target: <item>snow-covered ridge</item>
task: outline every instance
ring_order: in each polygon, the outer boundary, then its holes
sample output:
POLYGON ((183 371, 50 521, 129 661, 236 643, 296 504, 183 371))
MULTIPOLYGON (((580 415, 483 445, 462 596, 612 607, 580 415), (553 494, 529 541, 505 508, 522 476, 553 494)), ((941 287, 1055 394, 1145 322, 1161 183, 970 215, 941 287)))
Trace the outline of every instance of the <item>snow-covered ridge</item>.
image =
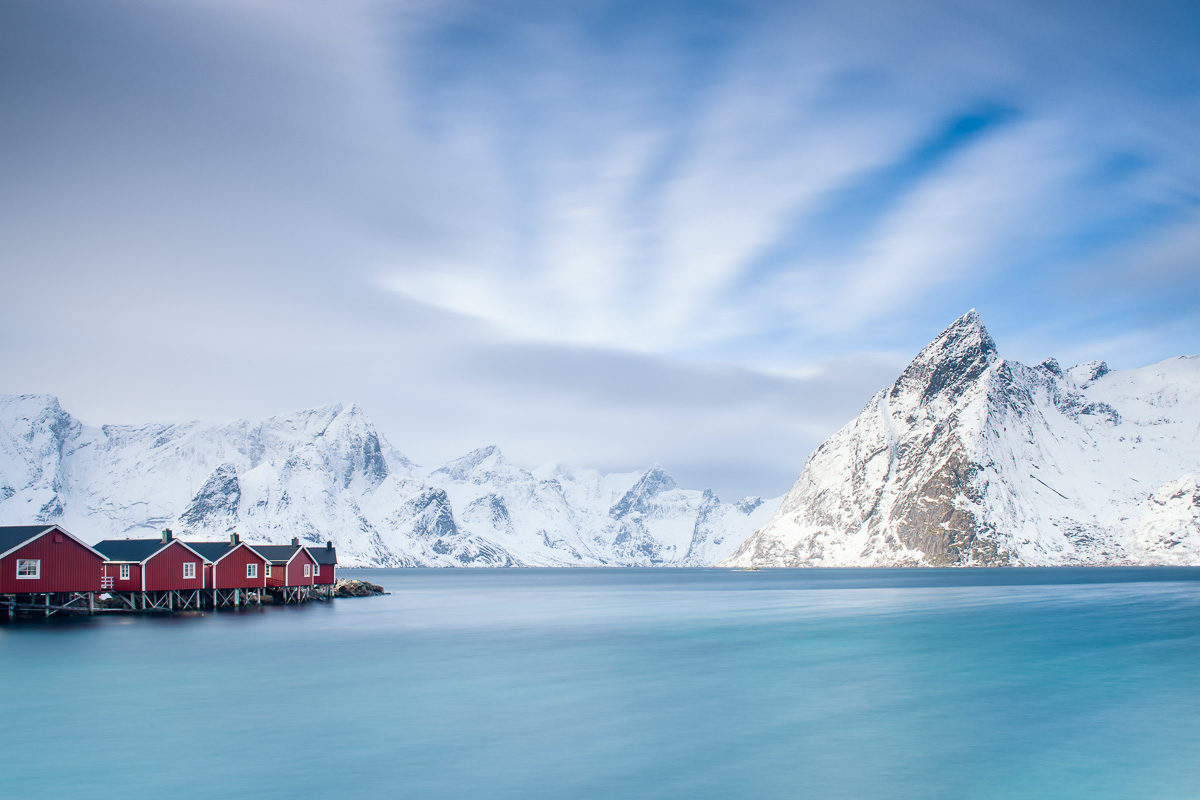
POLYGON ((809 566, 1137 564, 1200 564, 1200 356, 1178 357, 1144 368, 1114 373, 1102 362, 1089 362, 1063 370, 1053 358, 1033 367, 1003 359, 979 317, 973 310, 956 321, 919 354, 892 386, 879 391, 858 417, 816 449, 775 516, 741 545, 726 565, 809 566))
POLYGON ((777 502, 748 498, 733 504, 722 503, 709 492, 682 489, 656 465, 643 473, 608 474, 556 464, 530 472, 509 462, 496 447, 485 447, 433 469, 422 469, 389 444, 358 406, 333 405, 252 421, 88 427, 67 414, 53 395, 0 396, 0 524, 56 522, 87 540, 154 535, 167 526, 183 537, 222 539, 235 530, 247 539, 283 543, 296 536, 309 543, 336 542, 343 565, 519 566, 706 565, 727 556, 746 535, 767 521, 777 502))

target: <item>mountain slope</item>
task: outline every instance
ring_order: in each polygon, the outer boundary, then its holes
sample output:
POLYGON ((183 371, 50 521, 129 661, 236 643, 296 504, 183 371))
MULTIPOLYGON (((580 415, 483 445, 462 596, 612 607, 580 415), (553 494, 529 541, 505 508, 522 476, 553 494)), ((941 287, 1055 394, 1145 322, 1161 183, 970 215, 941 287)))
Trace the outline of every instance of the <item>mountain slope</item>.
POLYGON ((333 405, 254 421, 212 425, 198 423, 87 427, 67 414, 53 396, 0 396, 0 523, 57 522, 87 540, 155 535, 163 526, 197 538, 218 539, 236 531, 249 540, 285 542, 296 536, 311 544, 333 539, 343 564, 386 566, 497 566, 700 565, 727 554, 745 535, 766 521, 771 508, 755 498, 724 505, 707 492, 680 489, 657 465, 644 473, 609 475, 559 466, 532 473, 509 463, 497 447, 486 447, 431 470, 423 470, 388 443, 358 406, 333 405))
POLYGON ((1052 358, 1033 368, 1003 358, 974 310, 952 324, 917 356, 892 386, 878 392, 858 417, 816 449, 772 520, 746 540, 724 564, 732 566, 1048 565, 1059 564, 1200 564, 1200 356, 1180 357, 1138 370, 1114 372, 1098 361, 1063 370, 1052 358))

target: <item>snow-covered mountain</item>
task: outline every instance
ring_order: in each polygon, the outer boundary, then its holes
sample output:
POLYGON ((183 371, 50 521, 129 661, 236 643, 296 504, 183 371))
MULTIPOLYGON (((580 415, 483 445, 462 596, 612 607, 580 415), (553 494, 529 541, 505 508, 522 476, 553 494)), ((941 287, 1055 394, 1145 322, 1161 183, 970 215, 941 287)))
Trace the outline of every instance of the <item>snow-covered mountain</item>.
POLYGON ((973 310, 955 322, 920 353, 893 385, 877 393, 858 417, 820 446, 812 455, 775 516, 723 563, 736 566, 1048 565, 1067 564, 1200 564, 1200 355, 1175 358, 1144 368, 1114 373, 1099 361, 1062 369, 1052 358, 1032 368, 1003 358, 973 310))
POLYGON ((54 396, 0 396, 0 525, 53 520, 86 540, 157 535, 166 526, 181 536, 216 540, 236 531, 248 540, 282 543, 295 536, 311 544, 334 540, 343 565, 520 566, 705 565, 726 556, 752 531, 766 522, 777 503, 748 498, 735 504, 721 503, 711 492, 681 489, 657 465, 643 473, 609 474, 557 465, 530 472, 508 462, 496 447, 485 447, 437 468, 423 470, 386 442, 359 407, 336 405, 268 418, 217 425, 197 423, 88 427, 67 414, 54 396))

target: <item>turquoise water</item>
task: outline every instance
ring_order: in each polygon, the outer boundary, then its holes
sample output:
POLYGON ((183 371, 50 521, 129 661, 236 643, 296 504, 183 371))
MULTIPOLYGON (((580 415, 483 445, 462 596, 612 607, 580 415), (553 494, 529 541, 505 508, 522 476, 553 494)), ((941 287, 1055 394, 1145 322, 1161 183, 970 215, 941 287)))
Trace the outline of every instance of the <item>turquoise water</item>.
POLYGON ((354 793, 387 798, 1200 798, 1200 569, 1045 569, 1041 570, 827 570, 738 573, 716 570, 345 570, 384 585, 392 595, 303 606, 170 617, 118 617, 0 625, 0 678, 4 687, 1 796, 18 798, 265 797, 354 793))

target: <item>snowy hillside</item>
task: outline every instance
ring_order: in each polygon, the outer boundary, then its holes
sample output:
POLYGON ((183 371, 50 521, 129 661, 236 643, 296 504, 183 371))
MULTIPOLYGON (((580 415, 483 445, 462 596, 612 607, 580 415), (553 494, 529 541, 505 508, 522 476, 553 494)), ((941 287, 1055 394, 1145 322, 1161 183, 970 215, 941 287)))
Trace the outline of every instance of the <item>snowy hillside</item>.
POLYGON ((1138 564, 1200 564, 1200 356, 1178 357, 1141 369, 1113 373, 1100 361, 1062 369, 1052 358, 1032 368, 1003 358, 974 310, 955 322, 917 356, 892 386, 878 392, 858 417, 816 449, 773 519, 742 544, 726 565, 802 566, 1138 564))
POLYGON ((767 521, 776 504, 749 498, 736 504, 723 504, 709 492, 682 489, 656 465, 645 472, 607 475, 559 465, 530 472, 509 463, 495 446, 425 471, 388 444, 359 407, 336 405, 273 417, 259 422, 240 421, 218 426, 198 423, 88 427, 71 417, 52 396, 0 396, 0 525, 53 520, 86 540, 155 535, 166 526, 182 536, 216 540, 236 531, 249 541, 288 542, 294 535, 311 544, 334 540, 344 565, 524 566, 655 565, 705 565, 728 555, 747 534, 767 521))

